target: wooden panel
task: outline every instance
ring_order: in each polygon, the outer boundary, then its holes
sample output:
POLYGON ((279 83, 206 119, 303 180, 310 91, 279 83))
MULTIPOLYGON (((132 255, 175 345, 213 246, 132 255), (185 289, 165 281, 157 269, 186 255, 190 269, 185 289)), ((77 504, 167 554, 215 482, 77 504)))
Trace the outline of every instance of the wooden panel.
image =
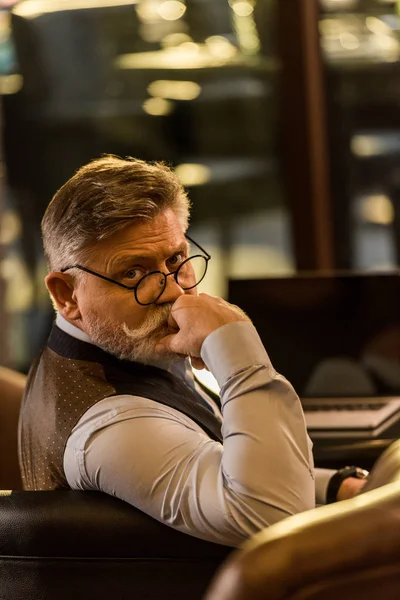
MULTIPOLYGON (((1 332, 0 355, 0 365, 8 364, 9 358, 8 329, 8 321, 5 309, 5 283, 2 274, 2 270, 0 267, 0 328, 1 332)), ((4 208, 5 180, 5 169, 3 153, 3 142, 2 103, 1 96, 0 98, 0 233, 2 229, 4 208)), ((5 254, 5 247, 0 237, 0 263, 3 262, 5 254)))
POLYGON ((326 270, 334 267, 333 248, 333 238, 329 176, 329 168, 323 76, 323 68, 318 28, 319 9, 317 0, 280 0, 278 4, 278 40, 279 52, 282 62, 281 96, 283 139, 283 159, 285 183, 288 197, 288 205, 291 211, 294 246, 297 268, 301 270, 317 269, 326 270))

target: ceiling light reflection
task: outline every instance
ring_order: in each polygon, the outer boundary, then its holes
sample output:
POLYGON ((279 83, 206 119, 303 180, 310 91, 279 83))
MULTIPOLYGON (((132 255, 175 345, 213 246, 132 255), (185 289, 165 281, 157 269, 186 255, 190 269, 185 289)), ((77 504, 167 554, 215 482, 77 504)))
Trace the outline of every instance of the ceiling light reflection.
POLYGON ((191 36, 185 33, 171 33, 163 37, 161 41, 163 48, 170 48, 179 46, 185 43, 193 43, 191 36))
POLYGON ((102 8, 137 4, 138 0, 53 0, 50 2, 47 0, 24 0, 18 3, 12 10, 13 14, 27 18, 35 18, 40 16, 45 13, 49 13, 61 11, 97 8, 102 8))
POLYGON ((373 33, 377 35, 392 35, 393 33, 392 29, 385 22, 378 18, 373 16, 368 16, 366 19, 366 27, 373 33))
POLYGON ((22 89, 23 85, 23 77, 18 74, 13 74, 7 75, 0 76, 0 95, 10 95, 18 93, 22 89))
POLYGON ((186 6, 181 2, 177 0, 167 0, 158 7, 157 12, 163 19, 171 21, 180 19, 184 14, 186 10, 186 6))
POLYGON ((177 100, 193 100, 198 97, 201 91, 201 87, 198 83, 191 81, 161 80, 156 80, 149 85, 147 89, 149 94, 155 97, 177 100))
POLYGON ((374 195, 366 196, 362 199, 361 208, 361 217, 364 221, 381 225, 389 225, 393 223, 394 219, 394 210, 393 205, 389 197, 383 194, 376 194, 374 195))
POLYGON ((2 219, 0 223, 0 245, 9 245, 17 241, 21 234, 22 228, 21 220, 19 216, 15 211, 8 209, 3 212, 2 219))
POLYGON ((210 168, 205 165, 196 163, 182 163, 175 168, 175 171, 181 182, 184 186, 194 186, 203 185, 208 182, 211 178, 211 172, 210 168))
POLYGON ((189 42, 189 41, 181 44, 175 49, 179 51, 180 52, 184 52, 187 54, 198 54, 200 50, 200 46, 194 42, 189 42))
POLYGON ((159 9, 162 0, 142 0, 135 7, 137 15, 142 22, 146 22, 151 23, 160 20, 160 16, 158 12, 158 7, 159 9))
POLYGON ((244 59, 238 52, 234 57, 230 58, 212 55, 207 46, 188 42, 177 47, 167 49, 158 51, 130 53, 121 55, 116 58, 114 62, 116 68, 123 69, 198 69, 220 66, 235 61, 235 64, 243 64, 244 59))
POLYGON ((254 10, 253 6, 248 2, 246 1, 237 1, 239 2, 232 3, 231 6, 232 9, 236 14, 237 15, 241 17, 246 17, 250 15, 251 15, 254 10))
POLYGON ((351 149, 354 154, 359 157, 371 157, 379 155, 384 151, 385 147, 383 141, 380 137, 376 136, 360 135, 354 135, 351 141, 351 149))
POLYGON ((237 52, 237 48, 229 42, 229 40, 222 36, 209 36, 205 41, 207 47, 211 55, 217 58, 226 59, 232 58, 237 52))
POLYGON ((167 100, 157 97, 159 98, 150 98, 145 101, 142 106, 144 111, 148 114, 154 116, 167 116, 172 112, 174 107, 173 103, 167 100))
POLYGON ((359 48, 360 46, 360 40, 354 34, 348 33, 342 33, 339 37, 340 43, 342 47, 348 50, 354 50, 359 48))
POLYGON ((321 0, 321 5, 324 10, 333 10, 331 11, 340 10, 346 10, 355 8, 359 5, 359 0, 321 0))
POLYGON ((338 19, 334 19, 328 18, 330 19, 325 19, 321 20, 319 24, 319 28, 321 35, 327 38, 334 39, 338 39, 343 31, 342 22, 338 19))

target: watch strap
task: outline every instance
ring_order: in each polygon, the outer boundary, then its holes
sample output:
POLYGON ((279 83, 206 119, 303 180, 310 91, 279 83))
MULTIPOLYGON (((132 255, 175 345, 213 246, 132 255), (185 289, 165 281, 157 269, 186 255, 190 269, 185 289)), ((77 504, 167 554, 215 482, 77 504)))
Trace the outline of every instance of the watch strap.
POLYGON ((368 475, 368 471, 356 466, 352 465, 353 466, 347 466, 343 468, 338 470, 332 477, 329 482, 327 490, 327 496, 326 500, 327 504, 329 504, 337 501, 337 497, 340 487, 344 480, 350 477, 358 479, 365 479, 368 475))

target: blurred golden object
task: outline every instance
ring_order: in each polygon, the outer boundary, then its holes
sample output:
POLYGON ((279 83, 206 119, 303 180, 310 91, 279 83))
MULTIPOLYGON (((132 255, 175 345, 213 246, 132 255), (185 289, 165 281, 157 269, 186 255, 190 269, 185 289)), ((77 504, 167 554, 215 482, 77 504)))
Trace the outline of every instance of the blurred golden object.
POLYGON ((27 18, 37 18, 43 14, 61 11, 70 10, 111 7, 126 5, 135 5, 139 0, 51 0, 23 0, 14 7, 12 12, 17 15, 27 18))
POLYGON ((211 172, 210 168, 205 165, 200 164, 196 163, 182 163, 175 168, 175 171, 184 186, 193 186, 202 185, 208 182, 211 178, 211 172))
POLYGON ((23 85, 23 77, 18 74, 12 74, 8 75, 0 75, 0 95, 9 95, 14 94, 18 92, 22 89, 23 85))
POLYGON ((207 47, 211 55, 221 59, 227 60, 233 57, 237 52, 237 48, 226 38, 222 36, 209 36, 205 41, 207 47))
POLYGON ((13 243, 20 237, 21 233, 22 227, 20 219, 18 215, 15 211, 11 210, 5 210, 2 215, 0 229, 0 245, 8 245, 13 243))
POLYGON ((184 14, 186 10, 186 6, 178 0, 167 0, 162 3, 159 7, 157 11, 162 18, 166 20, 177 20, 181 18, 184 14))
POLYGON ((175 100, 192 100, 198 97, 201 91, 201 87, 198 83, 191 81, 160 80, 159 80, 156 80, 149 85, 147 89, 150 95, 156 97, 175 100))
POLYGON ((361 206, 361 216, 363 220, 372 223, 382 225, 389 225, 393 223, 394 219, 394 207, 389 197, 383 194, 377 194, 364 197, 361 206))
POLYGON ((248 2, 246 1, 237 1, 239 2, 232 3, 231 6, 232 9, 237 15, 242 17, 246 17, 252 14, 254 10, 253 6, 248 2))
POLYGON ((147 113, 153 116, 166 116, 172 112, 174 106, 172 102, 159 97, 154 98, 150 98, 146 100, 143 104, 143 110, 147 113))

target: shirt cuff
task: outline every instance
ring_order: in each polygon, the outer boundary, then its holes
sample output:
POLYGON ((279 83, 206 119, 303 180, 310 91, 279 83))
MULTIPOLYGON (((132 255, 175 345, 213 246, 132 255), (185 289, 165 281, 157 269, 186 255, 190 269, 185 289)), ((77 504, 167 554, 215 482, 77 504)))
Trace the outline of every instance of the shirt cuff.
POLYGON ((316 505, 327 504, 327 494, 328 486, 330 481, 333 476, 338 471, 330 469, 317 468, 315 473, 316 473, 315 483, 316 487, 316 505))
POLYGON ((247 321, 238 321, 223 326, 217 329, 208 336, 203 343, 201 351, 201 357, 209 370, 210 370, 216 379, 221 388, 226 381, 236 373, 255 365, 264 365, 268 367, 270 371, 271 379, 275 377, 276 373, 272 366, 270 359, 253 324, 247 321))

